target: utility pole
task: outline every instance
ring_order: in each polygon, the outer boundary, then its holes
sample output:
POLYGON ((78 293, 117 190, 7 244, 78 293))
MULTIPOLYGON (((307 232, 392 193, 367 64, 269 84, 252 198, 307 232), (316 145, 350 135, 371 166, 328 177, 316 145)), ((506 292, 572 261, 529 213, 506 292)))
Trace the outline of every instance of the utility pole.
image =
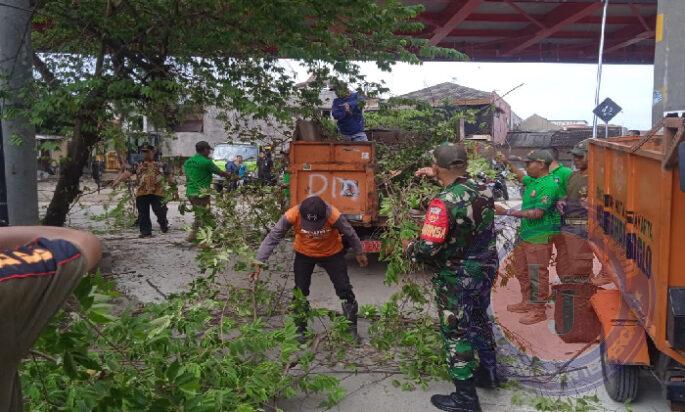
POLYGON ((21 96, 23 90, 30 84, 32 77, 32 55, 30 43, 32 10, 30 0, 3 0, 0 4, 0 92, 7 95, 4 98, 0 97, 0 114, 3 118, 2 123, 2 153, 4 157, 4 182, 0 182, 5 187, 9 225, 30 225, 38 223, 37 179, 37 164, 35 131, 27 118, 16 116, 7 117, 6 114, 13 109, 23 109, 26 103, 21 96))
MULTIPOLYGON (((606 24, 609 2, 611 0, 603 0, 604 2, 601 26, 600 41, 598 53, 597 76, 596 80, 595 101, 595 107, 599 106, 600 93, 602 77, 603 57, 605 38, 606 24)), ((597 126, 598 118, 595 114, 593 117, 593 130, 592 137, 597 139, 597 126)), ((608 134, 608 126, 606 126, 605 133, 605 138, 608 134)))
POLYGON ((685 26, 683 22, 685 18, 685 1, 673 0, 659 0, 658 5, 655 41, 654 86, 652 121, 653 125, 665 116, 683 116, 685 112, 685 57, 685 26))

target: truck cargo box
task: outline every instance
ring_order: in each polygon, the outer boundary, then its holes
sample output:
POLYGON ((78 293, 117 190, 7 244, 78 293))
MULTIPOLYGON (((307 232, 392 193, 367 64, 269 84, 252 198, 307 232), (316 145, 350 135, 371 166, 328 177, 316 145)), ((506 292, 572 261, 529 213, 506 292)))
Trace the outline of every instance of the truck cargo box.
POLYGON ((352 224, 357 226, 372 227, 378 218, 378 198, 375 179, 375 147, 373 143, 365 142, 354 143, 350 142, 308 142, 298 141, 291 144, 289 157, 291 178, 290 183, 291 207, 301 203, 306 197, 317 195, 340 210, 352 224))
MULTIPOLYGON (((676 166, 678 147, 683 131, 682 119, 664 119, 666 127, 664 136, 593 139, 589 146, 588 190, 590 239, 604 255, 599 257, 613 275, 623 303, 630 309, 657 349, 681 364, 685 364, 685 301, 685 255, 685 195, 680 186, 680 174, 676 166)), ((639 349, 637 342, 627 342, 623 335, 619 349, 628 360, 632 351, 639 349)), ((614 319, 613 325, 627 324, 628 320, 614 319)))

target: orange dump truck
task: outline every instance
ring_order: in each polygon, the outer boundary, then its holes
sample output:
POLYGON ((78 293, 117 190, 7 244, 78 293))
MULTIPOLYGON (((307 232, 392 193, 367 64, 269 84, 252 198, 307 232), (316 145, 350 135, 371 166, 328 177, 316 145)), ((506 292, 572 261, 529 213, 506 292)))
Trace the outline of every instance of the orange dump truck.
POLYGON ((291 206, 297 205, 308 196, 317 195, 337 208, 355 228, 360 236, 365 252, 380 252, 380 243, 374 236, 380 223, 378 214, 379 202, 375 179, 376 154, 374 144, 369 142, 358 143, 344 142, 313 142, 297 141, 291 143, 289 157, 291 206))
POLYGON ((590 214, 589 237, 601 252, 600 260, 616 285, 615 290, 600 290, 590 299, 602 326, 601 348, 604 383, 611 398, 623 402, 635 399, 638 394, 638 371, 649 367, 664 386, 667 398, 674 404, 685 403, 685 148, 683 119, 667 118, 662 121, 663 135, 657 135, 658 127, 644 137, 627 137, 592 140, 589 147, 589 174, 588 197, 590 214))

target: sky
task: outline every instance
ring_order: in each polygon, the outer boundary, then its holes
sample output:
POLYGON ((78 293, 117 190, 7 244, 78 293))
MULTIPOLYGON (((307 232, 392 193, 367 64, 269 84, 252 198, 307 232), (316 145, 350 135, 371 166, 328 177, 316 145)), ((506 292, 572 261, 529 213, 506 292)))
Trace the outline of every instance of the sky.
MULTIPOLYGON (((398 63, 390 73, 380 71, 373 63, 361 63, 362 71, 373 81, 383 81, 390 90, 389 96, 396 96, 444 82, 450 82, 485 91, 496 91, 500 96, 523 84, 504 97, 515 113, 524 119, 535 113, 551 120, 585 120, 592 124, 592 110, 594 106, 596 75, 596 65, 584 64, 537 63, 487 63, 465 62, 429 62, 419 66, 398 63)), ((624 110, 612 120, 611 124, 619 124, 630 129, 649 130, 652 126, 651 117, 653 81, 653 65, 604 65, 600 101, 609 96, 624 110)), ((305 80, 307 75, 294 68, 300 81, 305 80)))

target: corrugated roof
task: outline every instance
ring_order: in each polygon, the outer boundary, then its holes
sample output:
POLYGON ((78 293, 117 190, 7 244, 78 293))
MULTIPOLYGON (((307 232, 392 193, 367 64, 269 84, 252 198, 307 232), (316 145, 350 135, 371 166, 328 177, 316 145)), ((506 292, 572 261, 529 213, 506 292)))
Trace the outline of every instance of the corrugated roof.
MULTIPOLYGON (((544 132, 523 132, 519 131, 509 132, 507 136, 507 145, 513 148, 535 148, 558 147, 572 147, 584 140, 592 137, 592 127, 568 130, 563 130, 544 132)), ((622 136, 622 127, 609 127, 609 137, 622 136)), ((600 129, 598 132, 599 136, 604 137, 604 130, 600 129)))
POLYGON ((507 136, 507 145, 513 148, 540 148, 549 147, 552 141, 553 132, 509 132, 507 136))
MULTIPOLYGON (((556 131, 552 137, 551 146, 556 147, 571 147, 584 140, 592 138, 592 127, 585 128, 581 128, 556 131)), ((623 135, 623 127, 611 127, 610 125, 608 137, 615 137, 623 135)), ((603 127, 598 127, 598 136, 603 138, 605 132, 603 127)))
POLYGON ((444 100, 452 101, 457 100, 471 100, 482 99, 490 101, 493 97, 492 93, 479 90, 463 86, 454 83, 446 82, 400 96, 398 97, 426 102, 433 104, 438 103, 444 100))

